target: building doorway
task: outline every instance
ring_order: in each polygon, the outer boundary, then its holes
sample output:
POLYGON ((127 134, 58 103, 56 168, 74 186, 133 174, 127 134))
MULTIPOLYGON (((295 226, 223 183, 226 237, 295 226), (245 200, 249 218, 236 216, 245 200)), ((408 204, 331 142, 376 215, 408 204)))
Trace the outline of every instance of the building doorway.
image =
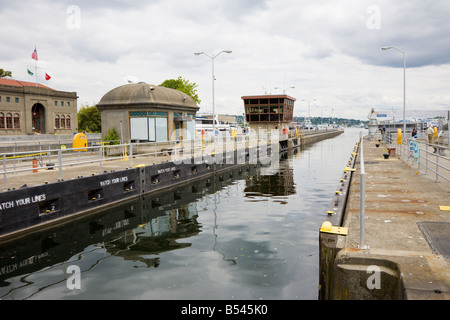
POLYGON ((183 122, 179 121, 181 122, 176 121, 178 122, 175 122, 176 139, 178 141, 184 140, 183 139, 183 134, 184 136, 183 129, 183 122))
POLYGON ((37 103, 32 106, 32 131, 35 133, 45 133, 45 109, 43 105, 39 103, 37 103))

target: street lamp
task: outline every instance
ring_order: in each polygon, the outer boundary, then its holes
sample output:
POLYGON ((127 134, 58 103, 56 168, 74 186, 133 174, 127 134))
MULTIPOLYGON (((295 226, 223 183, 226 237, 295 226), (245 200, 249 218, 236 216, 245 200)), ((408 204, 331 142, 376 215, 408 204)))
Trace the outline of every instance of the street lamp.
MULTIPOLYGON (((283 94, 287 93, 286 92, 286 90, 291 89, 289 88, 296 89, 294 88, 296 87, 293 86, 283 89, 283 94)), ((282 89, 279 87, 274 87, 274 89, 282 89)))
POLYGON ((308 101, 309 109, 309 117, 311 121, 310 110, 310 102, 313 101, 318 101, 315 99, 311 100, 301 100, 304 101, 308 101))
POLYGON ((406 134, 406 118, 405 114, 406 106, 406 53, 393 46, 388 46, 390 47, 382 47, 382 50, 385 51, 390 49, 394 49, 403 54, 404 69, 403 78, 404 78, 403 81, 403 134, 406 134))
POLYGON ((207 54, 204 52, 198 52, 193 54, 197 56, 203 54, 210 58, 212 62, 212 104, 213 122, 213 133, 215 137, 215 112, 214 93, 214 83, 215 79, 214 72, 214 59, 223 52, 230 54, 233 52, 230 50, 225 50, 220 52, 215 55, 214 54, 211 56, 207 54))

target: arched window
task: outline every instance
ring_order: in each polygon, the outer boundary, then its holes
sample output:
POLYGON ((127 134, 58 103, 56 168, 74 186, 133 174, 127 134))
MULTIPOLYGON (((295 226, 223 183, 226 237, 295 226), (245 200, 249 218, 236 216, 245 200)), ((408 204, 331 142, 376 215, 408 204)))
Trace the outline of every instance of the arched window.
POLYGON ((62 115, 61 116, 60 120, 61 118, 60 125, 61 129, 64 129, 65 127, 65 117, 66 116, 62 115))
POLYGON ((7 113, 6 116, 6 128, 9 129, 13 129, 13 123, 12 114, 11 113, 7 113))
POLYGON ((67 115, 66 118, 66 128, 69 129, 71 128, 71 120, 70 115, 67 115))
POLYGON ((0 111, 0 129, 5 129, 5 118, 4 113, 1 113, 0 111))
POLYGON ((55 128, 58 129, 60 128, 60 118, 58 114, 57 114, 55 118, 55 128))
POLYGON ((14 129, 20 129, 20 117, 18 113, 15 113, 13 117, 13 121, 14 129))

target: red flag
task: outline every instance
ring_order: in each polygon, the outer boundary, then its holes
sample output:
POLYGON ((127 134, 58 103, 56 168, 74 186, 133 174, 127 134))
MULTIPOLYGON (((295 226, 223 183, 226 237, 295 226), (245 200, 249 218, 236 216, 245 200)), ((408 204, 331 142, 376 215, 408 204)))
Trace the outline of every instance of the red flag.
POLYGON ((50 80, 51 78, 46 72, 45 75, 45 80, 50 80))
POLYGON ((33 58, 31 59, 38 60, 38 56, 36 48, 35 48, 31 56, 33 58))

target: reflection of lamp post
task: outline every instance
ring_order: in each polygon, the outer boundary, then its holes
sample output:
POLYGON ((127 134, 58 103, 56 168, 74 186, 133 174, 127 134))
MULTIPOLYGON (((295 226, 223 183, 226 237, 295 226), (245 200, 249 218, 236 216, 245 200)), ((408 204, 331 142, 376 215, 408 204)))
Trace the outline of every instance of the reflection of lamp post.
POLYGON ((398 51, 403 54, 404 69, 403 93, 403 133, 405 136, 406 132, 406 121, 405 117, 406 103, 406 53, 402 51, 395 47, 389 46, 391 47, 382 47, 382 49, 383 51, 391 49, 394 49, 398 51))
POLYGON ((215 137, 215 113, 214 94, 214 83, 215 79, 214 72, 214 59, 223 52, 230 54, 233 52, 229 50, 225 50, 220 52, 215 55, 210 56, 207 54, 203 52, 194 53, 194 55, 198 55, 196 56, 203 54, 207 56, 211 59, 212 63, 212 104, 213 122, 213 133, 215 137))

